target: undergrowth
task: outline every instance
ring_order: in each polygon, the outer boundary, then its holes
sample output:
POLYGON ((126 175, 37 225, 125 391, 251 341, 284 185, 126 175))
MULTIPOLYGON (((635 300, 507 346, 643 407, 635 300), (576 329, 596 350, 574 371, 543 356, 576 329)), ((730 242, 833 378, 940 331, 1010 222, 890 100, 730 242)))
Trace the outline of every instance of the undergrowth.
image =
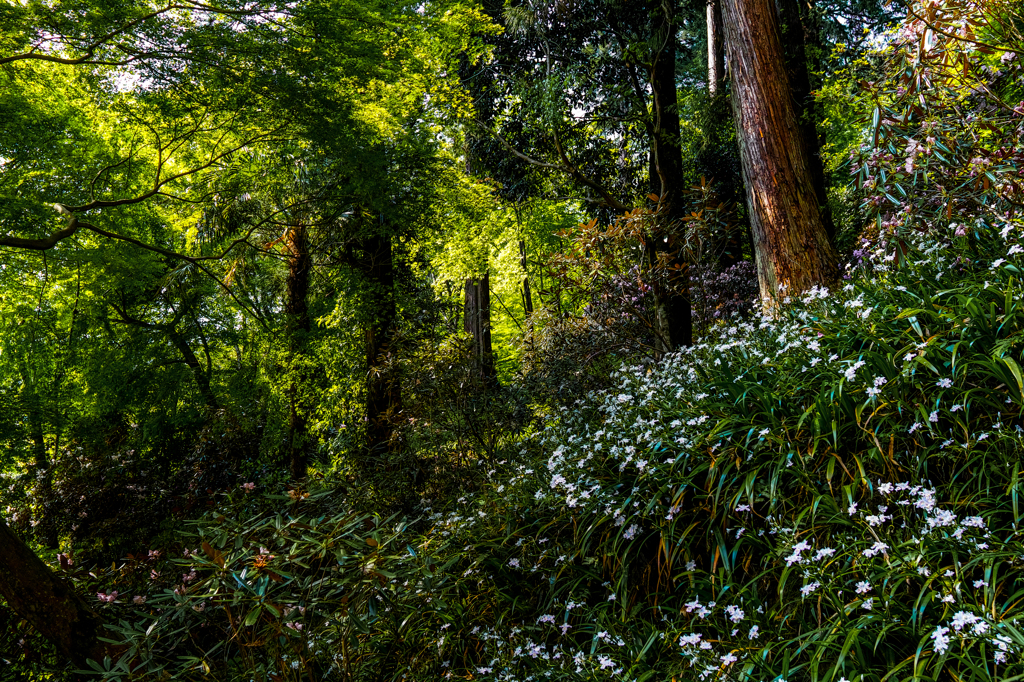
POLYGON ((776 316, 726 324, 703 343, 659 362, 620 368, 614 385, 550 416, 547 425, 485 471, 487 484, 453 502, 422 500, 417 520, 385 519, 340 507, 329 492, 265 498, 240 490, 182 541, 190 550, 159 571, 175 575, 171 589, 112 594, 116 581, 102 591, 118 638, 133 649, 105 674, 124 679, 161 671, 180 677, 214 675, 219 679, 572 679, 1005 680, 1024 673, 1020 567, 1024 552, 1019 523, 1022 381, 1019 353, 1024 331, 1017 253, 1005 258, 1024 234, 1017 222, 999 221, 958 236, 956 228, 918 238, 898 268, 879 251, 839 291, 814 290, 776 316))

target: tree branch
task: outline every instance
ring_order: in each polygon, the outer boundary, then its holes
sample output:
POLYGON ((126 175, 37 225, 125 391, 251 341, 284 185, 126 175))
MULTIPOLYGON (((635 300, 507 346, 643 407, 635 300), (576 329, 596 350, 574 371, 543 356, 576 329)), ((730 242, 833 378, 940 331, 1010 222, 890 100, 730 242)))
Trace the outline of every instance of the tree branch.
MULTIPOLYGON (((228 16, 254 16, 261 12, 250 10, 230 10, 203 3, 170 4, 129 21, 88 43, 76 49, 85 52, 77 57, 61 57, 57 55, 39 51, 39 44, 34 46, 26 52, 0 57, 0 65, 17 61, 30 60, 43 61, 69 65, 79 65, 84 64, 114 66, 123 66, 148 56, 156 56, 158 52, 134 51, 123 45, 116 46, 121 53, 126 55, 127 59, 119 60, 95 59, 96 51, 116 37, 127 34, 141 24, 174 10, 203 11, 228 16)), ((64 37, 63 43, 73 42, 64 37)))
POLYGON ((33 250, 45 251, 52 248, 61 241, 74 235, 82 225, 75 215, 61 204, 54 204, 54 208, 62 215, 68 218, 68 226, 64 229, 54 233, 48 237, 35 239, 22 238, 5 235, 0 237, 0 246, 33 250))

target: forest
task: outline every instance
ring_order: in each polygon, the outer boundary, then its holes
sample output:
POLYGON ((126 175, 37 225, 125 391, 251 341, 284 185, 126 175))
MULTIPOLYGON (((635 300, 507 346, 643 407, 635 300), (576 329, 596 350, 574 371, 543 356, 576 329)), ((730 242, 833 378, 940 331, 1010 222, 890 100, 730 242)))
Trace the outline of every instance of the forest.
POLYGON ((1024 115, 1024 0, 0 0, 0 681, 433 682, 992 682, 1024 679, 1024 115))

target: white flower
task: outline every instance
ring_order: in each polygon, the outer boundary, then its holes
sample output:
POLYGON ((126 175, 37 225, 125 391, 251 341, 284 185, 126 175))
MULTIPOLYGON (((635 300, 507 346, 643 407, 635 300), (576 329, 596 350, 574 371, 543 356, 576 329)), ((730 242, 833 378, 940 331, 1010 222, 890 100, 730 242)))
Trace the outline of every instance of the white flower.
POLYGON ((964 611, 959 611, 954 616, 951 622, 954 630, 958 632, 962 630, 965 625, 972 625, 979 621, 979 617, 972 613, 964 611))
POLYGON ((811 583, 806 585, 801 588, 802 596, 806 598, 818 588, 820 587, 820 583, 816 582, 811 583))
POLYGON ((873 598, 869 598, 861 604, 861 608, 865 610, 873 610, 873 598))
POLYGON ((817 551, 813 557, 813 561, 817 562, 826 557, 830 557, 835 554, 836 550, 832 548, 822 548, 817 551))
POLYGON ((679 643, 680 646, 693 646, 698 645, 702 637, 701 633, 691 633, 693 634, 685 635, 681 636, 679 643))
POLYGON ((735 623, 742 621, 745 616, 744 611, 735 605, 731 605, 726 607, 726 611, 731 621, 735 623))
POLYGON ((940 655, 945 653, 948 648, 949 643, 949 639, 947 635, 949 628, 939 626, 930 636, 934 641, 934 650, 940 655))
POLYGON ((938 388, 948 388, 952 387, 952 380, 948 378, 941 378, 937 383, 938 388))
POLYGON ((888 549, 888 545, 882 542, 875 542, 872 547, 863 551, 861 555, 868 557, 872 557, 880 553, 884 553, 888 549))
POLYGON ((856 586, 856 594, 863 594, 871 590, 873 588, 868 581, 859 581, 856 586))
POLYGON ((759 626, 754 624, 751 628, 748 634, 748 639, 757 639, 759 636, 759 626))

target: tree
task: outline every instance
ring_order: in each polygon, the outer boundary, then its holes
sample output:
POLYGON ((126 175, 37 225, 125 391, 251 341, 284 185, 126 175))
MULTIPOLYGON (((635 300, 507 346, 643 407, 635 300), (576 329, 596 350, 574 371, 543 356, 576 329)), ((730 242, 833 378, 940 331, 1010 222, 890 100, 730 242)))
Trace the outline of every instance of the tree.
MULTIPOLYGON (((573 187, 595 214, 605 218, 624 213, 653 194, 657 196, 663 220, 650 235, 652 255, 679 259, 678 251, 664 241, 679 226, 683 205, 676 199, 686 183, 680 145, 677 66, 680 23, 676 1, 626 2, 579 2, 570 9, 565 3, 528 2, 508 8, 504 18, 511 36, 507 44, 499 44, 499 64, 473 76, 487 82, 487 89, 477 97, 477 105, 491 117, 486 123, 503 153, 487 159, 477 144, 478 164, 510 184, 524 174, 522 168, 507 168, 508 157, 551 176, 553 194, 573 187)), ((693 342, 685 278, 676 289, 656 291, 659 347, 664 351, 693 342)))
POLYGON ((721 91, 725 78, 725 45, 723 32, 721 4, 722 0, 707 0, 706 11, 707 57, 707 81, 709 96, 714 97, 721 91))
POLYGON ((33 625, 39 633, 51 641, 59 652, 78 665, 82 665, 89 659, 100 661, 114 649, 100 640, 103 629, 103 621, 70 586, 66 583, 23 542, 14 534, 4 521, 0 518, 0 594, 11 608, 33 625))
POLYGON ((815 189, 812 156, 805 143, 795 108, 774 5, 770 0, 722 0, 724 24, 730 58, 733 113, 739 134, 739 144, 762 301, 771 307, 780 295, 800 294, 814 286, 830 284, 837 277, 837 256, 822 217, 822 204, 815 189))
MULTIPOLYGON (((458 112, 461 96, 446 76, 458 53, 477 53, 470 35, 482 21, 473 8, 459 1, 432 4, 308 0, 300 3, 176 4, 152 6, 148 2, 27 4, 2 8, 6 30, 0 41, 0 143, 1 247, 6 251, 83 255, 79 264, 96 278, 111 261, 138 272, 138 287, 122 298, 116 282, 107 281, 100 313, 88 320, 90 343, 108 348, 124 366, 109 368, 112 375, 143 369, 152 383, 167 363, 186 366, 206 407, 230 407, 212 379, 228 366, 226 342, 208 349, 207 324, 224 333, 247 322, 266 323, 267 309, 276 314, 291 357, 301 366, 289 388, 289 468, 297 479, 305 475, 314 392, 306 389, 316 376, 305 363, 314 325, 309 298, 317 259, 326 265, 347 249, 352 263, 380 291, 365 298, 367 393, 385 400, 369 400, 368 414, 388 414, 388 419, 369 419, 385 430, 370 441, 386 443, 398 392, 393 378, 379 379, 393 351, 400 269, 395 267, 396 242, 420 227, 414 217, 427 174, 412 176, 386 156, 409 136, 430 140, 433 153, 440 147, 437 121, 458 112), (261 174, 239 164, 241 158, 260 150, 268 157, 280 156, 286 142, 313 147, 324 157, 360 156, 337 175, 345 182, 317 184, 317 189, 338 190, 338 198, 293 196, 266 213, 219 231, 205 229, 203 214, 229 186, 241 194, 258 191, 261 174), (280 257, 255 239, 272 227, 283 232, 285 285, 269 305, 237 283, 232 266, 241 252, 280 257), (168 296, 158 280, 183 270, 202 273, 216 285, 226 314, 210 316, 191 292, 168 296), (138 347, 156 338, 179 356, 156 362, 138 347), (359 220, 343 221, 332 209, 361 200, 359 220), (326 237, 318 244, 310 239, 323 226, 326 237), (132 78, 144 79, 145 87, 128 88, 132 78), (373 173, 359 165, 369 159, 373 173)), ((42 562, 6 533, 0 539, 0 572, 5 602, 53 640, 61 652, 77 662, 101 656, 89 619, 80 600, 61 588, 42 562)), ((38 392, 24 391, 34 455, 49 426, 36 408, 38 392)), ((174 408, 191 408, 187 396, 173 396, 174 408)), ((160 407, 139 401, 131 406, 137 413, 160 407)), ((130 423, 123 412, 115 412, 116 428, 130 423)))

